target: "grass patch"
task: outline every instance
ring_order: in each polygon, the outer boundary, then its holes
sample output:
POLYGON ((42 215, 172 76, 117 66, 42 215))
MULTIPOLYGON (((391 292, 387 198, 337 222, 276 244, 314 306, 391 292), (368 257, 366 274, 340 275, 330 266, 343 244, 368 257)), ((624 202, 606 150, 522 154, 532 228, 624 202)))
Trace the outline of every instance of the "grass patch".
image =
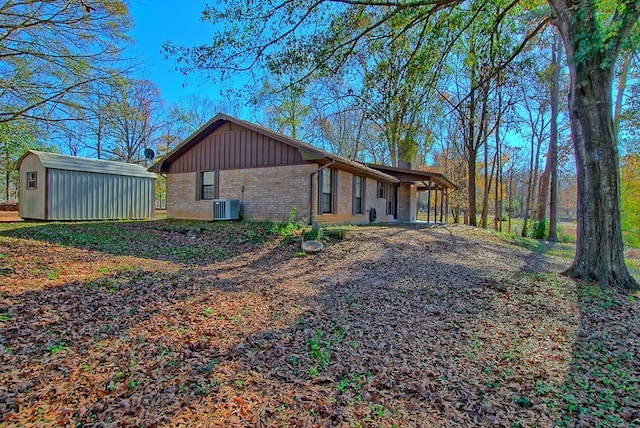
MULTIPOLYGON (((158 221, 105 221, 87 222, 15 223, 0 223, 0 233, 5 237, 46 242, 66 247, 97 251, 117 255, 130 255, 147 258, 175 261, 186 264, 193 265, 225 260, 251 248, 279 238, 292 239, 299 236, 302 231, 301 226, 293 223, 253 222, 244 221, 224 222, 214 222, 190 220, 160 220, 158 221)), ((51 280, 57 279, 59 272, 53 271, 46 275, 51 280)), ((8 256, 0 258, 0 268, 8 256)))
POLYGON ((55 344, 54 344, 49 347, 49 352, 50 356, 53 356, 67 349, 69 347, 63 342, 55 344))
POLYGON ((640 281, 640 260, 632 259, 626 259, 626 263, 627 267, 632 275, 636 278, 636 280, 640 281))

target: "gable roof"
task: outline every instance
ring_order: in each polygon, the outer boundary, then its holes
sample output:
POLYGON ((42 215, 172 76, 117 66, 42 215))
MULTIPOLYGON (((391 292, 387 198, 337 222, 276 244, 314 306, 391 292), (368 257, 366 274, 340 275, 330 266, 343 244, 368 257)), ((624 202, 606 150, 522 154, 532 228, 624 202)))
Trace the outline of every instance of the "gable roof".
POLYGON ((298 150, 305 161, 314 161, 323 164, 336 163, 344 169, 377 178, 387 182, 397 183, 398 179, 393 176, 369 167, 358 162, 325 152, 309 144, 291 138, 258 125, 220 113, 219 113, 188 137, 150 167, 148 171, 159 172, 167 172, 170 164, 223 125, 229 122, 267 136, 279 142, 293 147, 298 150))
POLYGON ((47 168, 63 170, 79 171, 106 174, 129 176, 148 178, 156 178, 156 175, 140 165, 127 163, 93 159, 32 150, 28 150, 18 161, 18 167, 22 163, 23 159, 30 154, 36 155, 43 167, 47 168))

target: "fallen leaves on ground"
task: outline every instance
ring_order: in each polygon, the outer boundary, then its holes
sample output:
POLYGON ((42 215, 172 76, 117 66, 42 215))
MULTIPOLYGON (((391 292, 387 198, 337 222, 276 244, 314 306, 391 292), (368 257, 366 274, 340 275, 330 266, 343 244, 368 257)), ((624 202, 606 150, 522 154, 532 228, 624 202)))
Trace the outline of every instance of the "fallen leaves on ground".
POLYGON ((226 426, 631 426, 640 424, 640 369, 640 304, 631 299, 556 275, 567 262, 504 243, 486 231, 459 226, 433 228, 390 226, 352 228, 345 241, 331 241, 319 255, 301 257, 298 240, 282 240, 260 225, 158 221, 5 225, 0 236, 2 277, 0 292, 0 412, 5 425, 226 426))

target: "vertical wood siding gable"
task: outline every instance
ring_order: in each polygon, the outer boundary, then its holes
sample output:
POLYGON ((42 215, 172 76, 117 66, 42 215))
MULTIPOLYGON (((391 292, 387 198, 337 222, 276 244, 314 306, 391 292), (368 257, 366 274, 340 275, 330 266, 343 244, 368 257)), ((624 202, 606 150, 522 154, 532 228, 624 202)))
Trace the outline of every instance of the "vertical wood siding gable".
POLYGON ((169 172, 176 173, 215 170, 221 170, 293 165, 304 163, 299 150, 293 147, 257 132, 245 129, 223 132, 219 128, 217 131, 205 137, 178 158, 174 160, 170 166, 169 172))

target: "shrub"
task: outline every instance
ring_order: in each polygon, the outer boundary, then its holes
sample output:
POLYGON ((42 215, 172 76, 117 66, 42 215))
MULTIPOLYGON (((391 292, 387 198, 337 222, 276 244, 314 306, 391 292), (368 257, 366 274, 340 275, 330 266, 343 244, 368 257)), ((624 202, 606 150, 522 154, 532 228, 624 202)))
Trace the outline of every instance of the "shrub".
POLYGON ((284 240, 289 240, 297 236, 301 228, 299 224, 295 223, 295 219, 297 211, 294 206, 290 211, 287 223, 265 222, 266 226, 270 233, 277 235, 286 239, 284 240))
POLYGON ((540 221, 533 224, 533 237, 536 239, 546 239, 544 238, 548 236, 548 227, 549 223, 546 218, 540 221))
POLYGON ((575 242, 575 241, 574 237, 566 233, 564 229, 559 225, 557 227, 557 235, 559 242, 564 243, 571 243, 575 242))
POLYGON ((324 233, 323 232, 319 227, 315 226, 310 230, 304 232, 302 236, 305 241, 312 240, 320 240, 324 237, 324 233))

